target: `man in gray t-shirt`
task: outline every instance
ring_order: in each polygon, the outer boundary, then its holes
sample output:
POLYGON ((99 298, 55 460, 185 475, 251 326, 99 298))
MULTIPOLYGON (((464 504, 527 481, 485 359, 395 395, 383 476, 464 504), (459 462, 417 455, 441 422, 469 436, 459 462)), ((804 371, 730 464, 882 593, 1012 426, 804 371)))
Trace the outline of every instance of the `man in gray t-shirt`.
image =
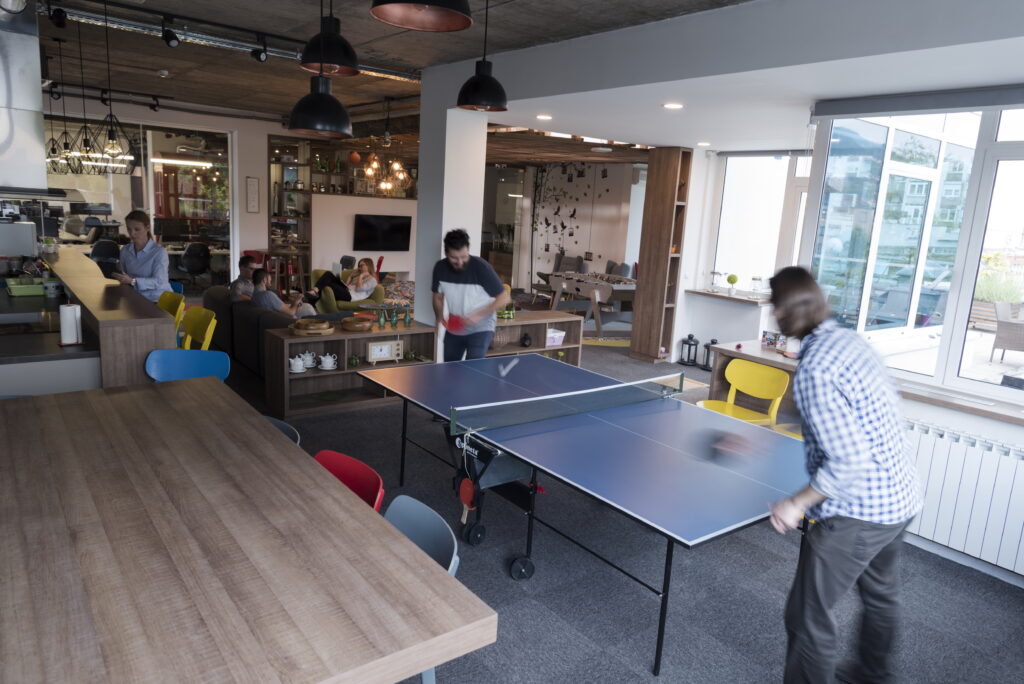
POLYGON ((239 277, 234 280, 230 285, 231 302, 248 301, 252 299, 254 293, 253 274, 256 269, 255 264, 255 258, 249 255, 242 256, 238 262, 239 270, 239 277))
POLYGON ((316 315, 316 311, 310 304, 303 302, 300 294, 296 293, 291 297, 289 302, 285 303, 276 293, 267 289, 266 285, 270 275, 267 271, 258 268, 253 275, 254 293, 252 297, 252 303, 262 308, 272 311, 288 315, 294 318, 299 318, 316 315))

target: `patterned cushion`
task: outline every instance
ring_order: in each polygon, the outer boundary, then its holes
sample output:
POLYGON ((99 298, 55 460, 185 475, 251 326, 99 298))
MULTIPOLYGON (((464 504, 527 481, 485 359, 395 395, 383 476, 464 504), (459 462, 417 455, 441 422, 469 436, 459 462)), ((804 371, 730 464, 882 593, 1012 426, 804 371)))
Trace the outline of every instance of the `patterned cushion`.
POLYGON ((389 280, 384 283, 385 289, 384 301, 390 304, 397 304, 401 306, 413 306, 415 295, 415 282, 399 280, 391 281, 389 280))

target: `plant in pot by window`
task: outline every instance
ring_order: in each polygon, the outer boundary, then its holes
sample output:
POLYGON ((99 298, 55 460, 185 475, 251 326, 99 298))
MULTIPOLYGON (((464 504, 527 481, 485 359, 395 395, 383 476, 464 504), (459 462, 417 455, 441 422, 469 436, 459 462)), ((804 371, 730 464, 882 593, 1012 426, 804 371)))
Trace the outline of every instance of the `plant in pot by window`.
POLYGON ((729 274, 726 279, 726 280, 729 285, 728 295, 733 296, 735 293, 735 285, 738 281, 739 277, 735 274, 729 274))

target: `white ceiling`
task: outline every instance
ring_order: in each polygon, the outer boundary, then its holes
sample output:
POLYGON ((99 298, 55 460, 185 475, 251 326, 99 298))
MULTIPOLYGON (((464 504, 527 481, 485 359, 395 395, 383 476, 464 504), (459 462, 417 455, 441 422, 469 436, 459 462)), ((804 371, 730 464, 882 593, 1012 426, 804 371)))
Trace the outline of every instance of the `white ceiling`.
POLYGON ((711 142, 710 150, 737 150, 809 149, 813 141, 809 121, 810 109, 817 100, 1024 83, 1024 37, 1003 40, 701 78, 523 100, 511 101, 507 112, 493 114, 488 118, 493 122, 649 145, 694 147, 700 141, 711 142), (670 100, 685 104, 682 111, 668 111, 661 106, 670 100), (552 114, 552 121, 537 121, 538 113, 552 114))

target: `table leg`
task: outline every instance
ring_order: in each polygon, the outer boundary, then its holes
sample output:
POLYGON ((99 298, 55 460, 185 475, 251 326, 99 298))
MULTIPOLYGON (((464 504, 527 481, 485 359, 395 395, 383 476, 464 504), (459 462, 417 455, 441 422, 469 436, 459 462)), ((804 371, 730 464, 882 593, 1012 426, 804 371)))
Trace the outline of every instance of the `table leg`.
POLYGON ((404 481, 406 457, 407 435, 408 405, 408 400, 403 398, 402 430, 401 439, 400 473, 399 486, 404 486, 404 481))
POLYGON ((601 313, 600 309, 601 303, 598 297, 598 293, 597 289, 591 290, 591 310, 593 319, 595 323, 596 335, 599 339, 602 335, 602 328, 601 313))
POLYGON ((529 499, 529 508, 527 512, 528 521, 526 551, 524 556, 517 557, 510 563, 509 570, 510 576, 515 580, 529 579, 534 574, 535 568, 531 558, 535 515, 535 505, 537 489, 537 469, 533 468, 531 477, 529 499))
POLYGON ((669 594, 672 569, 674 542, 671 538, 666 538, 667 544, 664 572, 663 588, 661 594, 661 601, 655 659, 653 670, 653 675, 658 676, 660 672, 667 615, 668 610, 669 594))

